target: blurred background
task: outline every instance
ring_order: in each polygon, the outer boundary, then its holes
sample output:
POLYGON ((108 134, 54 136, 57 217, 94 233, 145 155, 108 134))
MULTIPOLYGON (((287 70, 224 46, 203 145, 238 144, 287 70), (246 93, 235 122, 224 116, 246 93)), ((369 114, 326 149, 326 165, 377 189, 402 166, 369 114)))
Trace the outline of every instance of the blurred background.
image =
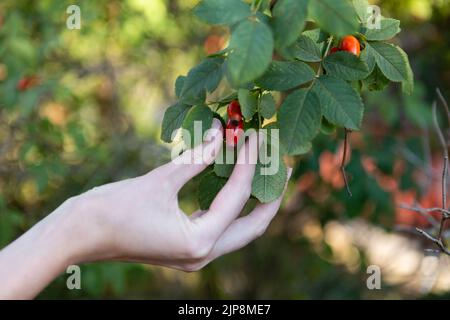
MULTIPOLYGON (((402 20, 402 33, 395 39, 409 55, 416 77, 415 95, 405 97, 398 86, 392 85, 383 92, 363 94, 367 109, 362 132, 351 134, 352 151, 348 169, 353 198, 347 197, 339 169, 343 132, 319 136, 311 153, 298 159, 283 207, 265 235, 243 250, 218 259, 200 272, 188 274, 160 267, 120 263, 97 263, 82 266, 82 291, 66 289, 66 275, 61 275, 37 298, 167 298, 384 299, 450 297, 450 261, 446 256, 426 253, 434 246, 414 233, 414 227, 430 228, 430 222, 421 215, 397 208, 400 203, 411 204, 417 202, 426 207, 440 206, 440 174, 443 163, 442 153, 431 125, 431 107, 437 86, 450 99, 450 1, 446 0, 369 1, 380 6, 383 15, 402 20), (367 267, 374 264, 382 269, 382 290, 369 290, 366 285, 367 267)), ((68 198, 98 185, 142 174, 169 160, 170 148, 159 140, 159 130, 165 108, 175 101, 174 84, 177 75, 184 74, 202 58, 226 46, 228 37, 227 29, 206 27, 189 12, 199 0, 114 0, 110 1, 2 0, 0 4, 0 248, 8 244, 68 198), (69 30, 66 26, 66 8, 72 3, 81 6, 82 30, 69 30)), ((194 188, 188 184, 180 196, 181 206, 190 213, 197 207, 194 188)))

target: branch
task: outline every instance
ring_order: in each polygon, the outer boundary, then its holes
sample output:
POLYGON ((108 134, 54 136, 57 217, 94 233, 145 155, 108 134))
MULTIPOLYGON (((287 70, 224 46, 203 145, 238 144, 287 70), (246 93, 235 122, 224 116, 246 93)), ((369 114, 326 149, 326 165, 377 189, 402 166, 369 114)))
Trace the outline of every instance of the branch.
POLYGON ((434 237, 429 234, 425 231, 419 228, 416 228, 417 232, 418 232, 429 240, 436 244, 440 249, 441 251, 450 256, 450 250, 447 249, 441 240, 434 237))
MULTIPOLYGON (((447 186, 448 164, 449 158, 448 153, 447 144, 439 124, 437 117, 436 102, 433 102, 433 121, 439 141, 443 150, 444 163, 443 168, 441 183, 442 193, 442 209, 446 210, 447 206, 447 186)), ((444 231, 445 227, 446 220, 448 219, 448 215, 442 215, 441 222, 439 229, 438 236, 439 241, 441 241, 442 232, 444 231)))
POLYGON ((398 207, 406 210, 419 213, 429 221, 434 227, 438 227, 439 223, 434 217, 430 216, 431 211, 432 212, 440 212, 444 214, 450 214, 450 211, 447 211, 440 208, 423 208, 419 206, 410 206, 402 204, 401 203, 398 207), (446 211, 444 212, 441 211, 446 211))

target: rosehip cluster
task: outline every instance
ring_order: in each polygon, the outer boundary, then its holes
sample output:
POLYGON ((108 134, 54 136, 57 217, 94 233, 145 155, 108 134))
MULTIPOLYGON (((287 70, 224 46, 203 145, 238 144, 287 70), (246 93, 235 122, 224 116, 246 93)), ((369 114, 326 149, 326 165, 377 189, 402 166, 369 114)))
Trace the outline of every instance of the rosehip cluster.
POLYGON ((236 146, 238 142, 244 131, 244 123, 240 105, 238 101, 234 99, 229 105, 227 109, 228 116, 228 120, 226 126, 226 142, 228 146, 236 146))
POLYGON ((334 47, 330 50, 330 54, 340 51, 346 51, 351 53, 359 57, 360 53, 360 44, 357 38, 351 35, 346 35, 342 40, 339 47, 334 47))

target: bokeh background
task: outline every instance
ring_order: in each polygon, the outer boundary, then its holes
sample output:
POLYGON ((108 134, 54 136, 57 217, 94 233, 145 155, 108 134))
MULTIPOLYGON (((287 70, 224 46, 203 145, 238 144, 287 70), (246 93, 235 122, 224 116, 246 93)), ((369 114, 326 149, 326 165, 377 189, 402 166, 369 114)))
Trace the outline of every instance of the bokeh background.
MULTIPOLYGON (((218 259, 200 272, 184 273, 160 267, 120 263, 97 263, 82 266, 82 290, 69 291, 65 286, 66 275, 61 275, 38 298, 211 298, 362 299, 450 297, 450 263, 447 257, 430 254, 425 250, 434 246, 413 233, 415 226, 430 227, 426 218, 398 208, 397 204, 418 202, 425 206, 440 206, 439 178, 442 162, 441 151, 431 127, 431 108, 437 86, 450 99, 450 2, 445 0, 370 1, 382 8, 382 15, 402 20, 402 33, 395 39, 409 55, 416 77, 415 95, 405 97, 396 85, 391 85, 384 93, 368 93, 363 96, 367 106, 363 130, 351 136, 352 153, 348 167, 353 197, 348 199, 338 168, 342 146, 342 132, 319 136, 311 153, 295 160, 297 164, 281 211, 264 236, 243 250, 218 259), (366 267, 373 263, 382 268, 382 290, 368 290, 366 267)), ((170 147, 160 142, 159 130, 165 108, 175 101, 174 84, 177 75, 184 74, 203 57, 226 46, 229 36, 225 28, 205 26, 189 12, 199 0, 127 0, 121 1, 1 0, 0 5, 0 248, 8 244, 68 198, 105 183, 143 174, 168 160, 170 147), (67 30, 66 25, 66 9, 72 3, 81 7, 82 30, 67 30), (17 84, 25 78, 31 79, 30 89, 20 90, 17 84)), ((183 207, 190 213, 196 207, 194 187, 188 184, 179 197, 183 207)))

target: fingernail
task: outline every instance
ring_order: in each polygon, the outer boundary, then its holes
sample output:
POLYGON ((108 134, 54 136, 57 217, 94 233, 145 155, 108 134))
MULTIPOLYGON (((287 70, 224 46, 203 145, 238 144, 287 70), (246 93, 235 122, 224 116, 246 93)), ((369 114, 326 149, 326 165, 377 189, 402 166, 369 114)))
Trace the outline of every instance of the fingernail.
POLYGON ((288 181, 290 179, 293 171, 293 168, 288 167, 288 171, 287 169, 288 175, 288 181))
POLYGON ((222 132, 222 124, 219 119, 214 118, 212 124, 211 128, 208 131, 205 141, 209 142, 216 138, 217 135, 221 132, 222 132))

